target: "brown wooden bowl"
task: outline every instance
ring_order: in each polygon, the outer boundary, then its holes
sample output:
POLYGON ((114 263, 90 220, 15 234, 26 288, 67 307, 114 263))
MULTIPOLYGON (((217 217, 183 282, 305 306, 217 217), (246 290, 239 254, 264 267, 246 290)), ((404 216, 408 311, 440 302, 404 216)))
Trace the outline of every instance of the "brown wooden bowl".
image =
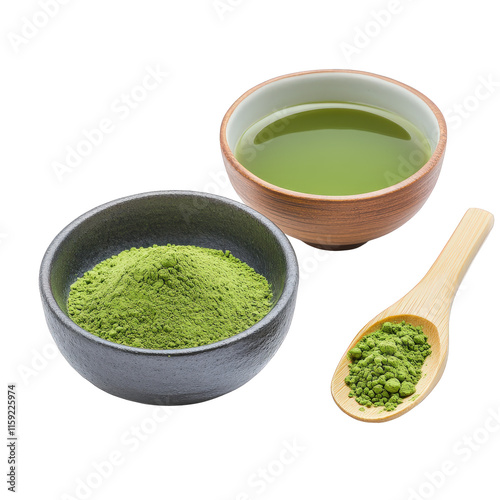
POLYGON ((350 70, 317 70, 289 74, 266 81, 247 91, 229 108, 222 121, 220 136, 222 155, 229 178, 234 188, 244 202, 272 220, 286 233, 315 247, 332 250, 339 250, 355 248, 370 240, 384 235, 396 229, 409 220, 423 205, 432 191, 438 179, 446 147, 447 131, 444 117, 435 104, 420 92, 398 81, 375 74, 350 70), (432 148, 432 155, 426 164, 405 180, 377 191, 357 195, 339 196, 314 195, 288 190, 264 181, 246 169, 235 157, 233 152, 240 137, 249 126, 262 117, 283 108, 308 102, 322 102, 327 101, 358 102, 387 109, 401 115, 411 121, 424 133, 432 148))

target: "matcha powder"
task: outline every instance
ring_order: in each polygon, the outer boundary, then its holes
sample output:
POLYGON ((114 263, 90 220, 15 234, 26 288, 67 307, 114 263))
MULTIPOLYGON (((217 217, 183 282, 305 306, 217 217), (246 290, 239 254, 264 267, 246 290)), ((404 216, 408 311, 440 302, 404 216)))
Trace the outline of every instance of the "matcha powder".
POLYGON ((421 327, 415 327, 402 321, 400 324, 387 322, 378 330, 366 336, 352 349, 348 353, 348 357, 352 362, 349 366, 350 372, 344 381, 351 389, 348 397, 354 397, 361 407, 382 406, 388 411, 394 410, 407 397, 415 393, 415 386, 422 376, 421 368, 424 364, 425 358, 431 354, 431 348, 421 327))
POLYGON ((120 344, 149 349, 171 349, 195 347, 223 340, 248 328, 264 317, 271 309, 271 289, 267 280, 229 252, 192 246, 154 246, 146 248, 132 248, 102 262, 86 273, 71 286, 68 301, 69 316, 77 324, 86 330, 104 339, 120 344))

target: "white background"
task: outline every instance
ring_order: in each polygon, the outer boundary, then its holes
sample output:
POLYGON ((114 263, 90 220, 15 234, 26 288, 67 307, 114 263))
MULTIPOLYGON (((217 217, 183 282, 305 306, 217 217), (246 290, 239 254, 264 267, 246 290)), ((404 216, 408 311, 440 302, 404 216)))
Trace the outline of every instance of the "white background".
MULTIPOLYGON (((108 498, 203 499, 212 500, 334 498, 377 499, 437 498, 442 499, 499 498, 500 424, 485 430, 490 414, 500 412, 498 298, 500 231, 495 227, 468 273, 454 303, 450 328, 451 348, 446 372, 434 392, 409 414, 386 424, 370 425, 353 420, 337 409, 328 390, 334 369, 351 338, 373 316, 408 291, 426 272, 468 207, 480 207, 500 215, 498 164, 500 86, 498 13, 492 0, 463 3, 425 0, 359 1, 221 0, 218 10, 212 0, 192 1, 67 0, 42 28, 27 28, 26 19, 44 23, 37 0, 3 1, 0 14, 1 46, 0 112, 2 128, 1 160, 0 265, 4 382, 18 383, 19 417, 19 456, 18 499, 108 498), (38 291, 38 268, 47 245, 67 223, 94 206, 125 195, 152 190, 187 189, 207 191, 238 199, 225 177, 218 142, 219 124, 228 106, 247 89, 271 77, 295 71, 321 68, 351 68, 375 72, 407 83, 429 96, 448 116, 449 140, 442 174, 430 199, 413 219, 393 233, 351 252, 326 253, 292 240, 302 271, 296 314, 287 339, 271 363, 249 383, 233 393, 206 403, 173 409, 168 418, 156 408, 122 400, 100 391, 77 374, 55 350, 43 316, 38 291), (52 167, 105 117, 115 126, 78 166, 58 179, 52 167), (141 83, 149 66, 170 74, 131 111, 117 110, 115 101, 141 83), (112 470, 98 476, 94 467, 111 456, 122 458, 112 470), (435 472, 451 461, 453 474, 445 477, 435 472), (297 449, 295 456, 283 452, 287 444, 297 449), (346 54, 346 44, 352 44, 357 53, 346 54), (142 441, 131 436, 139 427, 142 441), (88 492, 80 482, 92 483, 88 492)), ((6 447, 0 459, 6 464, 6 447)))

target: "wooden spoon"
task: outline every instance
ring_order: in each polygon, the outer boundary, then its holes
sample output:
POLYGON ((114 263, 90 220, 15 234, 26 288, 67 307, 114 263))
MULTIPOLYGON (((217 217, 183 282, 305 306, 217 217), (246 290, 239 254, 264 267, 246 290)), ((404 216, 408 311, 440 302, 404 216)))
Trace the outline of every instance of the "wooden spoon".
POLYGON ((339 408, 352 417, 367 422, 381 422, 391 420, 404 414, 421 402, 432 390, 441 378, 447 361, 449 338, 449 318, 453 299, 466 272, 485 239, 493 226, 494 218, 492 214, 480 209, 469 209, 439 256, 425 276, 408 294, 377 316, 361 329, 349 346, 334 374, 331 385, 332 396, 339 408), (422 377, 416 387, 416 395, 408 397, 394 410, 388 412, 382 407, 371 407, 360 411, 361 406, 352 398, 347 397, 350 391, 344 380, 349 373, 347 352, 355 346, 362 337, 378 329, 385 322, 399 322, 403 320, 415 326, 421 326, 432 349, 432 354, 426 358, 422 371, 422 377))

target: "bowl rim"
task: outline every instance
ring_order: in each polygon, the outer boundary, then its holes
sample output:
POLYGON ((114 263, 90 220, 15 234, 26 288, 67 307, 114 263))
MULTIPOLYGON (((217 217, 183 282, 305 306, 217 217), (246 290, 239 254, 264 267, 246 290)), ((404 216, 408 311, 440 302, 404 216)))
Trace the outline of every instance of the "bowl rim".
POLYGON ((440 163, 446 147, 447 137, 447 126, 444 116, 438 107, 426 96, 417 90, 397 80, 377 74, 358 70, 344 69, 321 69, 296 72, 283 75, 269 79, 253 87, 240 96, 228 109, 223 118, 220 129, 220 144, 223 156, 238 173, 252 182, 278 195, 313 201, 354 201, 378 198, 403 189, 424 177, 440 163), (319 73, 336 73, 357 74, 380 79, 399 86, 409 91, 425 102, 436 118, 439 126, 439 140, 433 153, 427 162, 411 176, 400 182, 382 189, 365 193, 338 196, 334 195, 318 195, 286 189, 261 179, 243 166, 236 158, 228 144, 226 134, 228 122, 235 110, 243 100, 262 87, 283 79, 304 76, 319 73))
POLYGON ((158 356, 165 356, 194 355, 228 346, 245 338, 264 328, 276 318, 286 307, 297 290, 299 275, 298 261, 294 250, 290 242, 281 229, 266 217, 250 207, 231 199, 214 194, 187 190, 166 190, 145 192, 122 197, 100 205, 86 212, 75 219, 59 232, 49 245, 44 255, 40 266, 39 277, 40 294, 44 303, 50 311, 64 326, 75 334, 109 348, 116 349, 128 353, 158 356), (139 199, 154 197, 188 197, 205 198, 225 204, 248 214, 269 230, 276 239, 285 256, 286 276, 284 286, 281 295, 270 311, 259 321, 249 328, 230 337, 217 342, 200 346, 181 349, 145 349, 114 343, 91 333, 81 327, 74 322, 62 311, 54 297, 50 283, 50 279, 53 263, 60 246, 71 234, 75 229, 85 221, 109 209, 139 199))

